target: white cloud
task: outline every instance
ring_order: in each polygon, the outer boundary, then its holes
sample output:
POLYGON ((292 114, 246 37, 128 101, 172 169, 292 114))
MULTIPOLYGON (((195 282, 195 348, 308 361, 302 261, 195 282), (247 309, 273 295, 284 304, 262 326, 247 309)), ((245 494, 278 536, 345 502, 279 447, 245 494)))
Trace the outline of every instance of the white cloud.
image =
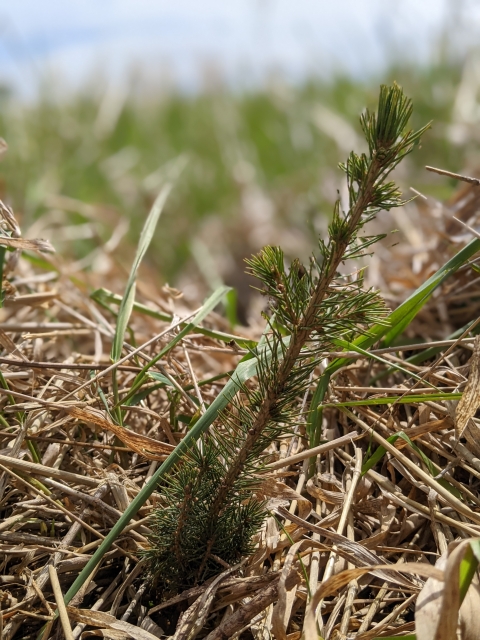
POLYGON ((440 30, 452 8, 461 16, 459 41, 472 40, 480 21, 480 8, 474 0, 450 3, 446 0, 204 0, 88 0, 67 2, 60 0, 18 0, 0 9, 0 79, 21 86, 31 86, 36 76, 47 68, 60 70, 72 85, 79 85, 93 67, 103 66, 107 74, 120 79, 134 62, 145 68, 167 61, 183 86, 195 85, 201 61, 216 61, 228 78, 234 78, 242 66, 247 66, 257 79, 273 67, 280 67, 293 76, 301 76, 315 66, 327 74, 335 61, 341 61, 346 70, 357 74, 378 70, 392 52, 420 60, 425 59, 433 38, 440 30))

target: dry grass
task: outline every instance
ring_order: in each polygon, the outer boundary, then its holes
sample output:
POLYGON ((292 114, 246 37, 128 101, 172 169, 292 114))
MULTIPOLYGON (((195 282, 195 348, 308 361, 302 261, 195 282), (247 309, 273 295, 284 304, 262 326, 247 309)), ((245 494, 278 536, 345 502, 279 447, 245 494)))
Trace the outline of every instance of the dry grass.
MULTIPOLYGON (((227 567, 218 578, 161 603, 142 573, 139 552, 147 543, 150 510, 162 505, 161 488, 148 499, 59 620, 53 618, 57 605, 93 552, 168 453, 183 438, 194 413, 213 402, 245 351, 199 332, 187 334, 151 371, 164 376, 162 383, 152 378, 150 393, 126 410, 124 428, 116 426, 111 414, 114 395, 109 354, 115 331, 115 317, 88 297, 95 277, 72 273, 58 256, 32 254, 31 248, 48 249, 45 245, 22 245, 19 230, 7 209, 3 209, 3 227, 16 230, 17 245, 30 253, 9 252, 3 275, 7 292, 0 318, 1 369, 0 496, 0 602, 3 638, 44 638, 85 638, 92 627, 108 638, 154 638, 164 634, 191 640, 194 636, 222 639, 237 635, 296 640, 304 633, 311 638, 316 609, 323 638, 355 637, 359 640, 414 631, 415 601, 427 577, 441 578, 444 574, 432 566, 453 541, 480 536, 480 422, 474 418, 477 398, 471 398, 464 443, 455 438, 455 400, 466 385, 474 342, 469 330, 447 339, 449 334, 478 318, 480 291, 475 269, 465 267, 445 283, 408 328, 408 337, 440 352, 424 362, 406 360, 419 350, 396 347, 374 351, 383 361, 351 354, 351 362, 332 377, 324 415, 324 443, 310 452, 302 429, 276 443, 266 472, 270 514, 258 536, 256 553, 238 567, 227 567), (364 461, 381 445, 386 451, 367 472, 364 461), (308 458, 316 455, 316 475, 308 479, 308 458), (428 399, 429 393, 454 393, 453 399, 428 399), (368 401, 396 396, 393 404, 373 404, 368 401), (400 362, 405 371, 387 370, 400 362), (400 432, 406 434, 393 442, 387 439, 400 432)), ((386 247, 370 273, 393 306, 400 302, 472 236, 462 228, 454 239, 445 212, 455 206, 456 216, 471 224, 478 193, 470 186, 454 202, 441 206, 422 201, 411 215, 419 215, 415 224, 402 227, 407 237, 393 249, 386 247)), ((180 319, 192 314, 173 289, 155 290, 152 282, 140 289, 140 302, 172 321, 168 322, 133 311, 129 343, 123 344, 126 357, 114 365, 120 397, 129 390, 135 376, 175 334, 180 319)), ((219 315, 211 314, 202 326, 226 333, 230 328, 219 315)), ((108 275, 109 288, 113 290, 122 278, 114 268, 108 275)), ((261 327, 242 330, 242 338, 258 339, 261 327)))

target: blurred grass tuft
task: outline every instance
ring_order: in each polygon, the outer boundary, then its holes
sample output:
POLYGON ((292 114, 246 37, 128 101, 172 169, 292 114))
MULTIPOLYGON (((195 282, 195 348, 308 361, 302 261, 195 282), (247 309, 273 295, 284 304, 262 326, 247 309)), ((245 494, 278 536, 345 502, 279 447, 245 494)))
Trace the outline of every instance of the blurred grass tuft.
MULTIPOLYGON (((10 146, 0 165, 0 197, 12 205, 26 228, 41 217, 54 228, 58 209, 66 210, 72 225, 77 225, 74 247, 79 259, 101 241, 105 243, 122 217, 130 220, 130 237, 136 237, 164 179, 168 163, 184 153, 190 161, 167 205, 160 230, 153 240, 148 259, 163 281, 184 285, 196 271, 210 289, 219 282, 208 282, 209 265, 212 280, 228 281, 242 291, 242 282, 235 281, 237 271, 243 272, 243 258, 268 243, 282 244, 287 256, 309 253, 331 210, 341 175, 332 170, 347 150, 363 148, 356 123, 359 111, 375 100, 379 78, 363 82, 336 75, 330 82, 312 80, 294 88, 279 83, 255 92, 239 94, 219 90, 201 95, 138 96, 107 90, 74 95, 60 102, 45 90, 35 103, 21 105, 5 91, 0 96, 0 134, 10 146), (91 218, 100 223, 94 233, 88 228, 91 218), (96 205, 90 211, 79 203, 96 205), (205 257, 198 269, 199 253, 205 257), (57 196, 78 200, 73 203, 57 196)), ((381 78, 381 82, 399 81, 416 104, 413 126, 433 119, 433 130, 427 134, 429 161, 434 157, 437 166, 456 171, 476 169, 478 143, 476 100, 468 112, 468 97, 476 97, 472 59, 464 64, 443 61, 422 69, 399 65, 381 78)), ((448 195, 449 183, 423 171, 428 157, 421 150, 407 161, 396 178, 406 191, 410 185, 444 200, 448 195)), ((63 235, 52 231, 51 236, 58 246, 63 235)))

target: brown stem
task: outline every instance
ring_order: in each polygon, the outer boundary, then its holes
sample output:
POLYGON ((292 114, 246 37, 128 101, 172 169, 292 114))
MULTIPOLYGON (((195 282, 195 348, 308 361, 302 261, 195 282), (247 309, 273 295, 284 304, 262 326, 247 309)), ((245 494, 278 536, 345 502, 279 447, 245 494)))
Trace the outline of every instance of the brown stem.
POLYGON ((215 541, 215 534, 207 541, 207 548, 201 564, 199 569, 197 573, 195 584, 198 584, 205 569, 208 560, 211 556, 212 549, 215 541))
MULTIPOLYGON (((222 621, 219 626, 210 633, 204 640, 227 640, 232 637, 235 633, 243 628, 257 615, 278 599, 278 594, 279 576, 268 586, 259 592, 250 600, 233 614, 222 621)), ((301 581, 300 575, 296 570, 287 577, 286 588, 290 590, 301 581)))

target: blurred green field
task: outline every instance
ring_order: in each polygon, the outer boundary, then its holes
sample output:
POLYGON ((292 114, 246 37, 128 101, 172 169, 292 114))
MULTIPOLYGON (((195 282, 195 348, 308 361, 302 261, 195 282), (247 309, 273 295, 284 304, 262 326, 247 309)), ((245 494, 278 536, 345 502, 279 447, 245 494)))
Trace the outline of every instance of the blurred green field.
POLYGON ((0 96, 0 134, 10 146, 0 165, 0 197, 13 206, 25 228, 43 217, 55 221, 55 210, 63 207, 71 224, 79 226, 78 234, 66 238, 52 228, 50 238, 61 251, 62 240, 71 240, 79 258, 97 241, 107 242, 114 226, 124 217, 131 221, 129 236, 135 242, 146 214, 163 181, 169 163, 182 155, 187 161, 162 216, 149 258, 161 281, 177 284, 185 273, 199 272, 208 285, 217 278, 229 280, 245 256, 268 242, 282 242, 288 255, 312 249, 318 232, 330 214, 337 190, 343 187, 343 175, 336 167, 352 148, 361 149, 358 116, 365 106, 375 105, 379 83, 397 80, 414 100, 414 127, 433 119, 433 128, 425 137, 424 146, 408 159, 397 178, 408 194, 409 185, 441 200, 449 195, 456 184, 424 171, 425 163, 458 172, 473 171, 479 165, 476 91, 479 81, 472 82, 474 62, 457 63, 444 60, 423 69, 399 65, 380 78, 358 81, 336 75, 330 82, 313 80, 293 88, 278 82, 258 91, 238 94, 220 90, 193 96, 179 95, 117 94, 96 85, 75 96, 58 98, 59 92, 44 89, 36 103, 21 104, 5 90, 0 96), (81 207, 61 205, 57 195, 104 207, 85 213, 81 207), (98 211, 96 238, 87 229, 98 211))

